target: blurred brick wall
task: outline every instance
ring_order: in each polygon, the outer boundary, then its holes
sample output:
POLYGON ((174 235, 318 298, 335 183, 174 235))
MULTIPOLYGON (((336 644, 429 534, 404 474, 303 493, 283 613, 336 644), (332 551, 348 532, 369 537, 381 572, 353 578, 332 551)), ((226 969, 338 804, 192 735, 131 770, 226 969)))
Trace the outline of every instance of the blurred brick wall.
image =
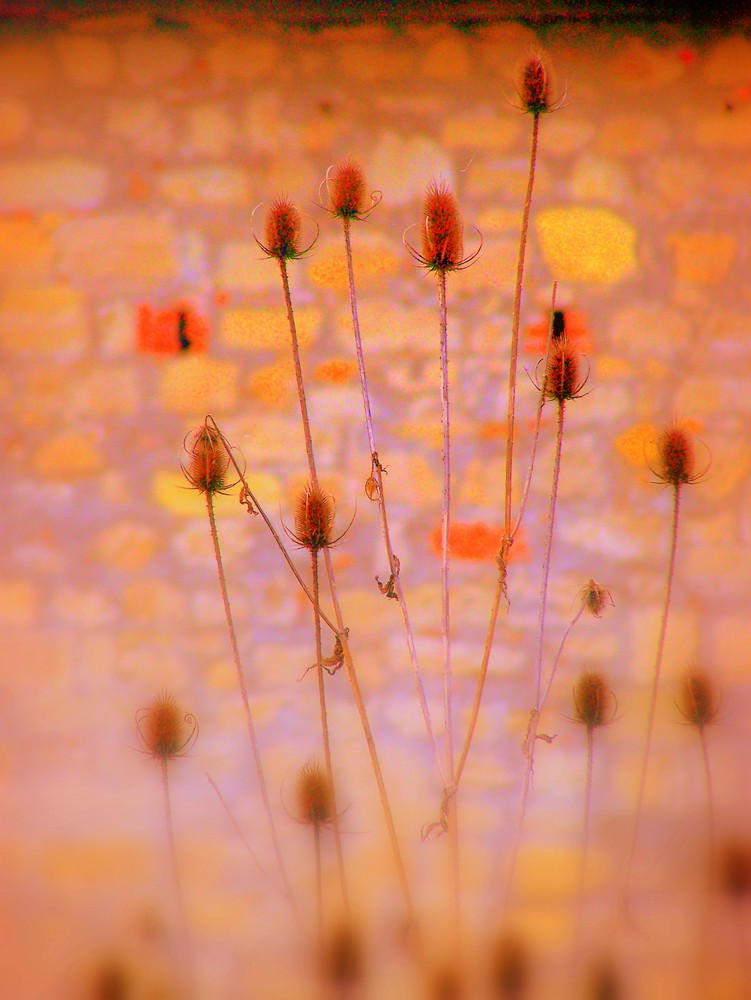
MULTIPOLYGON (((242 451, 251 483, 274 520, 288 523, 306 468, 277 267, 260 254, 250 233, 253 207, 287 193, 301 206, 317 246, 290 269, 320 471, 350 533, 336 551, 344 611, 421 908, 432 918, 444 905, 444 841, 419 842, 421 824, 436 818, 441 793, 423 731, 397 611, 372 580, 388 576, 375 512, 362 493, 370 469, 352 343, 340 229, 319 207, 326 168, 347 154, 358 157, 382 203, 353 233, 359 301, 381 458, 387 467, 394 533, 434 717, 442 719, 439 560, 441 450, 435 284, 414 266, 401 243, 431 179, 444 178, 458 193, 470 248, 482 232, 481 259, 449 281, 456 532, 453 607, 458 732, 463 733, 489 614, 501 526, 508 335, 531 122, 515 108, 517 69, 538 41, 529 30, 511 24, 464 32, 441 26, 239 30, 206 13, 171 28, 137 12, 5 32, 0 44, 0 333, 5 542, 0 569, 3 867, 1 968, 15 998, 81 996, 89 967, 103 955, 124 955, 144 978, 166 976, 161 926, 169 924, 158 770, 138 753, 133 714, 166 687, 200 718, 201 733, 192 756, 175 764, 171 790, 205 997, 297 996, 283 899, 250 863, 203 772, 217 780, 266 868, 272 862, 248 751, 202 500, 186 490, 179 470, 180 442, 208 411, 242 451)), ((641 997, 658 997, 690 970, 694 911, 685 903, 707 847, 699 744, 674 707, 685 667, 699 663, 719 680, 726 708, 709 737, 721 836, 742 835, 749 822, 742 758, 747 745, 751 362, 748 271, 751 168, 751 44, 739 33, 703 45, 561 31, 546 43, 562 108, 543 119, 522 316, 522 364, 535 374, 552 286, 591 365, 590 395, 569 405, 548 623, 548 662, 590 576, 611 586, 616 608, 573 632, 543 727, 559 736, 540 751, 520 862, 517 923, 540 959, 541 983, 566 963, 579 852, 584 770, 584 734, 569 721, 572 682, 580 668, 604 670, 618 695, 618 721, 596 740, 591 919, 608 914, 630 834, 668 544, 670 493, 655 486, 643 459, 656 432, 674 417, 688 420, 712 456, 706 479, 685 492, 676 582, 648 795, 647 847, 638 868, 648 940, 622 943, 641 997)), ((298 680, 315 657, 309 611, 264 533, 232 497, 217 504, 231 594, 279 822, 301 893, 313 887, 307 833, 285 816, 297 767, 320 750, 315 682, 298 680)), ((519 793, 553 441, 554 415, 548 412, 530 511, 510 572, 511 612, 497 639, 486 700, 462 795, 462 849, 470 921, 493 922, 519 793)), ((355 894, 375 928, 393 927, 400 906, 361 734, 343 672, 329 681, 335 757, 355 894)), ((719 904, 714 933, 716 996, 732 996, 741 975, 730 914, 719 904)), ((521 375, 517 500, 531 435, 535 390, 521 375)), ((386 962, 377 995, 401 996, 386 962)))

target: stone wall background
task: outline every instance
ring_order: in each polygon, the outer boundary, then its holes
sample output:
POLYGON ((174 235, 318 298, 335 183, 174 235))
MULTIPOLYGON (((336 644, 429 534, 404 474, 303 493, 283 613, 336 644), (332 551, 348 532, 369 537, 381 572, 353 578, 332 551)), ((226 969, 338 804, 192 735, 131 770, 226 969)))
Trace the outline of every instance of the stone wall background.
MULTIPOLYGON (((175 823, 204 997, 306 996, 283 898, 256 872, 204 775, 216 779, 264 867, 271 862, 246 740, 201 498, 185 490, 178 466, 182 439, 210 411, 245 458, 251 483, 273 518, 287 521, 306 472, 277 270, 252 243, 253 207, 288 193, 321 229, 316 248, 291 268, 320 471, 351 531, 335 552, 345 615, 421 910, 437 926, 444 901, 444 841, 420 842, 420 826, 435 818, 440 792, 425 739, 396 608, 379 594, 372 577, 387 576, 375 509, 362 494, 369 467, 352 345, 339 229, 316 204, 327 167, 348 154, 359 158, 382 204, 353 232, 361 317, 399 557, 435 719, 441 719, 440 566, 432 536, 440 524, 440 421, 435 283, 414 267, 401 243, 431 179, 444 179, 456 189, 471 245, 476 225, 485 243, 477 264, 449 280, 456 521, 453 609, 458 730, 465 724, 489 613, 501 511, 507 345, 531 121, 514 108, 516 71, 540 40, 517 24, 461 32, 445 25, 284 30, 186 13, 180 26, 135 12, 4 31, 0 45, 0 322, 4 524, 0 602, 3 649, 0 750, 3 878, 0 976, 17 998, 82 996, 96 963, 116 955, 143 981, 166 976, 167 879, 158 769, 137 751, 134 714, 166 688, 200 719, 196 749, 171 769, 175 823), (189 349, 179 350, 177 316, 185 312, 189 349)), ((751 45, 741 32, 703 42, 564 30, 544 40, 564 107, 543 119, 523 308, 523 363, 533 374, 554 278, 559 302, 590 361, 592 394, 569 406, 549 617, 548 656, 575 610, 577 591, 591 576, 611 587, 616 607, 574 630, 544 724, 557 740, 540 751, 520 864, 515 924, 536 958, 541 994, 551 996, 569 951, 582 811, 584 733, 569 721, 572 682, 581 669, 601 668, 618 695, 618 718, 597 740, 588 922, 597 951, 628 846, 667 553, 670 495, 653 483, 643 460, 655 432, 675 417, 689 422, 713 460, 703 482, 687 489, 638 880, 641 923, 616 945, 638 997, 656 997, 692 977, 697 879, 707 848, 700 746, 674 706, 681 675, 695 663, 717 678, 725 707, 709 738, 720 840, 747 836, 749 517, 749 184, 751 180, 751 45)), ((229 584, 274 801, 296 883, 310 900, 312 865, 308 833, 288 818, 298 766, 320 750, 315 683, 298 679, 314 657, 310 614, 258 524, 231 497, 218 506, 229 584)), ((510 571, 511 615, 497 638, 486 701, 462 796, 462 852, 470 923, 479 943, 494 920, 521 779, 554 421, 549 412, 524 538, 510 571)), ((375 995, 412 995, 391 946, 400 907, 363 741, 343 672, 328 683, 352 883, 377 954, 375 995)), ((735 996, 741 981, 735 912, 718 896, 711 929, 713 997, 735 996)), ((535 393, 522 375, 518 454, 526 456, 535 393)))

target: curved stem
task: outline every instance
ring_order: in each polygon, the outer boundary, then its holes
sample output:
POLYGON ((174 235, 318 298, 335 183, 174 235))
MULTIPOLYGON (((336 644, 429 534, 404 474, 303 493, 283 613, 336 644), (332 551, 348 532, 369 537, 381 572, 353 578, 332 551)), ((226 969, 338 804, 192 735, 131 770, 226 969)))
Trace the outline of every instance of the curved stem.
POLYGON ((315 628, 316 659, 320 713, 325 766, 332 797, 332 824, 342 900, 346 917, 349 922, 350 906, 337 808, 336 791, 333 770, 325 693, 320 621, 317 611, 319 596, 318 552, 312 551, 311 556, 314 597, 316 601, 315 628))
MULTIPOLYGON (((355 668, 348 639, 348 631, 344 626, 329 546, 323 549, 326 569, 337 626, 336 633, 341 643, 348 676, 369 753, 393 856, 408 918, 418 948, 423 948, 417 927, 416 915, 380 763, 355 668)), ((286 266, 286 262, 282 260, 280 264, 285 300, 290 328, 291 342, 297 385, 299 402, 311 479, 314 485, 318 485, 299 348, 286 266)))
POLYGON ((247 729, 256 770, 260 792, 283 890, 288 899, 296 921, 300 924, 300 917, 294 898, 284 862, 272 811, 258 742, 252 715, 228 594, 219 541, 212 496, 207 492, 206 501, 212 539, 226 621, 241 695, 247 729))
POLYGON ((523 212, 513 305, 512 322, 511 353, 509 374, 507 442, 505 474, 504 514, 505 536, 509 537, 511 530, 511 500, 515 413, 516 381, 521 303, 526 247, 536 163, 539 132, 539 114, 534 114, 528 181, 523 212))
POLYGON ((645 743, 640 772, 636 812, 628 859, 626 867, 621 902, 621 911, 625 910, 630 889, 633 866, 639 835, 642 816, 647 774, 653 734, 656 707, 667 628, 674 576, 677 546, 680 505, 680 484, 674 486, 674 497, 670 547, 667 570, 665 596, 655 657, 645 743))
POLYGON ((189 996, 194 996, 194 976, 192 968, 192 950, 185 905, 177 858, 169 789, 167 758, 160 758, 167 843, 174 899, 179 924, 180 946, 179 944, 180 961, 179 972, 183 987, 189 996))
POLYGON ((447 777, 436 740, 424 687, 413 633, 410 622, 407 605, 401 585, 399 564, 396 560, 391 542, 383 477, 383 468, 379 459, 374 430, 355 291, 353 260, 351 242, 351 219, 344 217, 343 224, 351 309, 357 361, 362 393, 366 428, 371 458, 371 474, 377 485, 377 497, 383 537, 389 564, 389 570, 401 613, 411 665, 414 673, 417 695, 437 769, 443 786, 447 785, 447 777))
POLYGON ((504 540, 497 559, 499 570, 487 633, 469 722, 465 739, 456 769, 454 780, 455 787, 459 786, 473 740, 484 690, 492 647, 502 598, 506 595, 507 560, 510 550, 521 524, 526 505, 535 463, 542 412, 545 400, 545 392, 547 373, 547 361, 551 342, 557 289, 557 281, 553 285, 551 308, 545 359, 545 368, 539 394, 531 454, 518 517, 509 537, 504 540))
MULTIPOLYGON (((565 401, 559 399, 557 436, 548 520, 547 537, 543 565, 535 667, 535 707, 531 711, 528 729, 523 745, 526 764, 522 793, 508 869, 503 906, 504 914, 509 906, 526 811, 529 791, 534 773, 535 752, 538 735, 537 730, 542 704, 542 663, 549 577, 560 473, 565 411, 565 401)), ((564 642, 580 615, 581 611, 567 630, 560 645, 551 675, 551 681, 561 655, 564 642)))
MULTIPOLYGON (((438 277, 438 288, 440 340, 442 433, 443 451, 443 484, 441 566, 441 627, 444 656, 444 709, 446 760, 446 774, 454 775, 453 693, 452 686, 450 612, 449 565, 450 508, 451 500, 450 411, 449 394, 446 271, 440 270, 438 277)), ((455 945, 460 948, 460 890, 457 798, 455 790, 449 790, 445 796, 447 829, 449 843, 450 895, 455 945)))

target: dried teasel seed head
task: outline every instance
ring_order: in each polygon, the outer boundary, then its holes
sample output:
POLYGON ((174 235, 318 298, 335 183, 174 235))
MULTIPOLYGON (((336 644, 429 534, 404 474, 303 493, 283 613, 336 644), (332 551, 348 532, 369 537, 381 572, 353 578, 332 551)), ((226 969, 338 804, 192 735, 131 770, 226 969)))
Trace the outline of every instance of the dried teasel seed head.
POLYGON ((422 249, 421 256, 424 263, 430 270, 445 271, 455 270, 463 265, 463 226, 455 196, 445 183, 433 183, 428 187, 423 206, 425 221, 422 232, 422 249))
POLYGON ((524 944, 518 937, 507 933, 500 937, 495 944, 491 956, 490 976, 491 994, 493 1000, 522 1000, 529 988, 530 973, 528 952, 524 944))
POLYGON ((320 763, 315 761, 307 761, 301 770, 298 778, 297 791, 297 805, 299 819, 304 823, 315 826, 319 826, 330 822, 333 817, 333 792, 326 771, 320 763))
POLYGON ((610 697, 610 691, 604 679, 599 673, 587 671, 581 674, 577 681, 574 691, 574 706, 576 719, 591 730, 606 725, 608 721, 607 716, 608 709, 607 704, 610 697))
POLYGON ((694 482, 696 477, 695 456, 693 443, 686 431, 677 425, 669 427, 660 434, 657 444, 658 454, 658 462, 656 473, 659 479, 666 484, 678 487, 683 484, 694 482))
POLYGON ((308 482, 298 499, 295 511, 295 530, 292 537, 302 546, 314 552, 331 545, 335 513, 335 505, 332 497, 323 492, 320 486, 308 482))
POLYGON ((608 588, 595 582, 594 579, 590 579, 580 592, 584 609, 597 618, 600 618, 605 608, 614 604, 611 594, 608 588))
POLYGON ((364 966, 362 943, 360 936, 352 925, 346 923, 338 926, 331 935, 324 948, 323 955, 323 962, 324 974, 327 980, 334 985, 344 990, 363 980, 364 966))
POLYGON ((679 707, 686 721, 700 730, 714 722, 716 718, 718 709, 717 698, 714 686, 709 677, 698 671, 690 671, 685 675, 681 689, 679 707))
POLYGON ((143 709, 137 715, 136 720, 140 740, 143 750, 153 758, 165 761, 184 755, 192 744, 197 733, 197 723, 192 715, 183 713, 173 696, 163 693, 147 709, 143 709))
POLYGON ((364 173, 359 163, 355 159, 347 158, 340 164, 335 169, 329 183, 329 195, 331 203, 331 211, 335 217, 344 218, 358 218, 366 209, 366 189, 364 173))
POLYGON ((534 55, 524 65, 521 76, 520 96, 524 110, 536 116, 551 110, 550 87, 548 72, 544 63, 539 55, 534 55))
POLYGON ((273 202, 266 216, 264 233, 265 241, 263 248, 269 256, 282 260, 292 260, 301 255, 301 218, 299 210, 295 207, 289 198, 282 197, 273 202))
POLYGON ((183 474, 191 487, 202 493, 210 495, 224 491, 228 487, 227 474, 230 460, 228 451, 217 430, 205 423, 186 439, 185 449, 188 459, 187 464, 182 465, 183 474))
POLYGON ((587 379, 580 376, 580 355, 569 342, 565 335, 552 341, 547 362, 545 381, 545 396, 549 399, 556 399, 560 402, 577 398, 587 379))

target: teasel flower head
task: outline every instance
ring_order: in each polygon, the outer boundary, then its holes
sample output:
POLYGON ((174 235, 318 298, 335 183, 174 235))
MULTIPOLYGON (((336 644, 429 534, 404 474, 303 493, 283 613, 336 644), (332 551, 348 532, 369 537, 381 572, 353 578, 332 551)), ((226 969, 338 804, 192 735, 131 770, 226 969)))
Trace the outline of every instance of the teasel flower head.
POLYGON ((583 608, 595 617, 600 618, 605 608, 609 606, 614 606, 612 596, 608 588, 590 579, 588 583, 582 588, 580 592, 583 608))
POLYGON ((326 177, 330 206, 329 210, 335 218, 364 220, 381 200, 381 192, 373 192, 368 196, 366 189, 365 175, 359 162, 352 158, 346 158, 334 168, 326 177))
POLYGON ((549 75, 545 64, 539 55, 533 55, 527 61, 522 70, 519 92, 523 107, 525 111, 536 116, 551 111, 551 99, 549 75))
POLYGON ((210 496, 217 493, 224 493, 234 485, 228 478, 230 458, 227 448, 219 432, 205 421, 199 428, 186 436, 183 447, 187 460, 181 463, 181 469, 190 487, 210 496))
POLYGON ((490 975, 491 997, 495 1000, 521 1000, 528 994, 530 979, 530 958, 524 941, 512 933, 506 932, 495 943, 491 954, 490 975))
POLYGON ((580 398, 584 393, 582 392, 589 378, 589 370, 583 377, 581 373, 582 355, 573 347, 565 335, 552 341, 550 345, 545 371, 544 386, 546 399, 556 399, 560 402, 580 398))
POLYGON ((297 791, 297 808, 299 820, 303 823, 317 827, 331 822, 334 814, 333 803, 333 793, 329 779, 324 768, 318 761, 308 761, 301 770, 298 778, 297 791))
POLYGON ((612 721, 612 716, 608 704, 613 696, 604 679, 599 673, 592 671, 587 671, 582 673, 578 679, 574 689, 574 699, 575 719, 590 730, 603 727, 612 721))
POLYGON ((342 991, 351 990, 353 986, 363 980, 364 970, 364 957, 361 937, 356 928, 349 922, 340 924, 336 927, 324 945, 323 956, 323 968, 325 979, 335 987, 342 991))
POLYGON ((305 256, 316 242, 317 234, 308 247, 303 248, 302 237, 302 218, 299 210, 288 197, 284 196, 275 200, 267 211, 264 227, 264 243, 254 235, 255 242, 268 257, 284 261, 294 260, 305 256))
POLYGON ((660 433, 657 443, 657 468, 653 470, 659 481, 678 489, 681 485, 697 483, 704 475, 708 468, 697 472, 694 444, 687 431, 677 423, 674 423, 660 433))
POLYGON ((408 243, 405 235, 404 242, 413 259, 430 271, 441 273, 463 269, 471 264, 479 254, 481 246, 470 256, 464 258, 463 226, 456 198, 448 186, 443 182, 432 182, 427 190, 423 205, 424 222, 421 227, 421 251, 417 250, 408 243))
POLYGON ((163 692, 148 708, 139 710, 136 716, 136 725, 142 750, 153 758, 164 762, 186 754, 197 738, 198 730, 198 722, 192 714, 182 712, 173 696, 163 692))
POLYGON ((315 553, 325 548, 334 546, 344 535, 349 528, 336 538, 332 537, 335 514, 335 500, 323 491, 320 485, 309 482, 300 493, 295 510, 295 530, 291 531, 285 527, 287 534, 296 544, 315 553))
POLYGON ((680 695, 679 708, 687 723, 701 731, 716 720, 718 712, 718 700, 714 686, 708 676, 698 671, 691 670, 684 677, 680 695))

